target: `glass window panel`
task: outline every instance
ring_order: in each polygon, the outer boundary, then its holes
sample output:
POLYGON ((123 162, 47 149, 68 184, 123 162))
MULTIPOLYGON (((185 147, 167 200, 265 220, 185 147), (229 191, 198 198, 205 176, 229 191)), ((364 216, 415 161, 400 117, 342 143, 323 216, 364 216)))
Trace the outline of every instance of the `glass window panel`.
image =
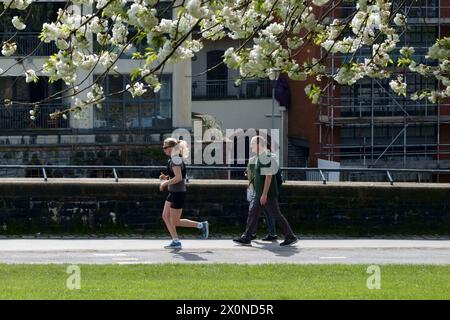
POLYGON ((352 128, 342 128, 341 133, 341 137, 344 138, 350 138, 354 137, 354 129, 352 128))
POLYGON ((109 127, 114 128, 122 128, 123 126, 123 106, 121 102, 110 102, 108 106, 109 108, 109 127))
MULTIPOLYGON (((107 79, 109 86, 107 86, 107 90, 109 94, 117 92, 119 92, 125 88, 124 84, 124 80, 122 76, 108 76, 108 79, 107 79)), ((123 99, 123 94, 118 94, 113 96, 110 99, 117 100, 123 99)))
POLYGON ((140 98, 140 99, 145 100, 152 100, 157 99, 158 95, 154 93, 154 92, 153 88, 149 87, 147 87, 147 92, 143 94, 140 98))
POLYGON ((160 92, 159 92, 161 100, 162 99, 170 99, 172 98, 171 95, 172 90, 171 85, 170 76, 163 76, 161 80, 162 87, 161 88, 160 92))
POLYGON ((159 17, 167 19, 172 19, 172 2, 170 1, 161 1, 157 3, 156 7, 158 14, 159 17))
MULTIPOLYGON (((167 128, 171 127, 171 75, 163 75, 161 78, 162 87, 159 93, 154 93, 152 89, 142 96, 134 98, 128 93, 106 98, 105 111, 108 115, 108 121, 107 126, 111 128, 133 128, 144 127, 167 128), (160 96, 164 97, 165 99, 160 100, 160 96)), ((108 76, 105 80, 103 84, 106 94, 119 91, 124 89, 126 84, 129 83, 129 79, 124 77, 108 76)), ((95 119, 99 121, 97 127, 102 127, 101 121, 104 121, 105 115, 100 113, 94 113, 95 119)))
POLYGON ((160 109, 159 113, 161 117, 167 118, 171 118, 171 108, 172 110, 171 102, 169 101, 161 101, 160 104, 160 109))
POLYGON ((94 127, 96 128, 100 128, 107 127, 106 105, 106 103, 103 103, 101 108, 95 107, 94 108, 94 127))
POLYGON ((422 135, 425 136, 426 136, 430 137, 435 136, 435 127, 433 126, 424 126, 422 130, 422 135))
POLYGON ((13 98, 13 77, 0 77, 0 99, 8 99, 12 100, 13 98))
POLYGON ((139 104, 137 103, 130 103, 125 105, 125 114, 126 119, 125 126, 127 128, 135 128, 140 127, 139 122, 139 104))
POLYGON ((156 117, 156 116, 158 112, 158 106, 156 103, 152 102, 144 102, 141 108, 142 112, 141 119, 141 126, 144 127, 151 127, 155 125, 156 117))

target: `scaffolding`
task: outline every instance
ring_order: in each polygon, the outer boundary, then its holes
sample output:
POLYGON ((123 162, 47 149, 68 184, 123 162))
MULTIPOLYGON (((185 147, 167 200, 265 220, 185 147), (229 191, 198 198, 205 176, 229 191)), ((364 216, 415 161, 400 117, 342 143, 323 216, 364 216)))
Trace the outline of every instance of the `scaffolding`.
MULTIPOLYGON (((413 101, 409 98, 400 98, 391 92, 387 80, 369 79, 362 79, 352 86, 329 85, 320 101, 318 121, 319 131, 320 151, 317 156, 323 159, 340 162, 342 166, 387 167, 408 168, 450 168, 450 142, 450 134, 441 137, 442 126, 450 123, 450 103, 431 104, 427 101, 413 101)), ((420 0, 410 4, 408 0, 405 6, 398 11, 408 16, 408 30, 402 32, 399 47, 410 46, 415 47, 414 60, 423 62, 428 48, 435 42, 436 38, 441 37, 444 26, 450 26, 450 1, 432 0, 420 0)), ((436 88, 437 82, 406 71, 397 69, 392 73, 401 73, 406 78, 408 94, 424 88, 436 88)), ((344 16, 355 10, 355 1, 345 1, 334 13, 332 19, 344 16)), ((344 61, 349 57, 341 54, 329 54, 326 59, 331 72, 335 73, 339 67, 338 61, 344 61)), ((371 48, 363 48, 353 57, 360 61, 371 54, 371 48)), ((394 10, 396 3, 401 1, 394 1, 394 10)))

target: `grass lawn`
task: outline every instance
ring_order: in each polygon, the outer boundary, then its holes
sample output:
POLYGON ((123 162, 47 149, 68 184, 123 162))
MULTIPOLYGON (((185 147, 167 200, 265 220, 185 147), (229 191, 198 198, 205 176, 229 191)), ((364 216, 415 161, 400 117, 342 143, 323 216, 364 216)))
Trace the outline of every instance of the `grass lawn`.
POLYGON ((372 275, 366 272, 369 265, 274 265, 190 264, 124 265, 79 265, 81 272, 81 290, 67 290, 66 281, 69 276, 66 272, 67 265, 10 265, 0 264, 0 299, 450 299, 450 266, 410 265, 395 265, 381 266, 381 290, 369 290, 366 286, 367 278, 372 275))

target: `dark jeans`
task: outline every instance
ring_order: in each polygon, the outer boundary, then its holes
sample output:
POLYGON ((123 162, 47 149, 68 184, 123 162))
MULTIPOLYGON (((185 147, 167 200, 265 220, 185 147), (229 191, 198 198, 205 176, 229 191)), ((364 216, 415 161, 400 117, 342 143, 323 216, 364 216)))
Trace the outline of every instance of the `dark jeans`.
MULTIPOLYGON (((269 214, 267 210, 263 207, 262 210, 264 214, 268 230, 268 233, 273 236, 276 236, 276 232, 275 219, 269 214)), ((256 235, 258 225, 258 221, 259 219, 256 220, 255 228, 252 232, 253 235, 256 235)), ((254 198, 252 202, 250 202, 250 208, 255 200, 254 198)))
POLYGON ((262 210, 265 209, 271 217, 275 219, 280 228, 283 235, 285 239, 290 238, 295 236, 285 217, 281 213, 279 206, 278 199, 276 198, 268 198, 265 206, 260 205, 260 200, 257 196, 254 201, 252 201, 249 208, 249 212, 247 220, 246 230, 241 237, 246 240, 251 240, 251 235, 256 229, 257 223, 262 210))

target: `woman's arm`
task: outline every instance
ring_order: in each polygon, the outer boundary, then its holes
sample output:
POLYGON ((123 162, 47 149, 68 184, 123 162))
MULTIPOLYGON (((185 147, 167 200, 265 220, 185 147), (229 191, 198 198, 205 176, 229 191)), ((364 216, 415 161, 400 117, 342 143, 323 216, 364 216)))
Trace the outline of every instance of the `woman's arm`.
POLYGON ((183 179, 182 177, 181 166, 173 166, 172 169, 174 173, 175 176, 172 178, 161 182, 160 187, 160 191, 164 191, 163 190, 166 186, 179 183, 183 179))

